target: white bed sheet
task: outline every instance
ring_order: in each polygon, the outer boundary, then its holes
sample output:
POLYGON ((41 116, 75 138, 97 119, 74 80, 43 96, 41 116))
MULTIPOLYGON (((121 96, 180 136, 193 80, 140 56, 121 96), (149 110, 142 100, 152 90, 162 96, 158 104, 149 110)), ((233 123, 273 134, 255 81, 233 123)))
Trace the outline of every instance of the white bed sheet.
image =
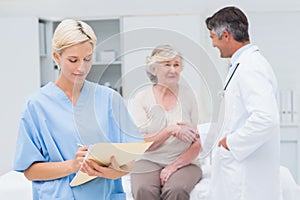
MULTIPOLYGON (((32 198, 31 186, 31 182, 26 179, 23 174, 17 172, 11 171, 1 176, 0 177, 0 199, 18 200, 22 199, 23 200, 31 200, 32 198)), ((300 187, 295 182, 288 168, 281 166, 280 170, 281 176, 281 187, 283 200, 300 200, 300 187)), ((207 195, 209 184, 211 169, 209 165, 203 165, 203 178, 194 188, 191 193, 191 200, 204 200, 207 195)), ((130 178, 131 176, 127 175, 123 177, 123 183, 124 189, 127 195, 127 200, 133 200, 131 193, 130 178)))
POLYGON ((32 191, 31 182, 27 180, 23 174, 24 173, 14 172, 16 171, 11 171, 1 176, 0 177, 0 199, 3 200, 7 199, 8 200, 32 200, 32 191))

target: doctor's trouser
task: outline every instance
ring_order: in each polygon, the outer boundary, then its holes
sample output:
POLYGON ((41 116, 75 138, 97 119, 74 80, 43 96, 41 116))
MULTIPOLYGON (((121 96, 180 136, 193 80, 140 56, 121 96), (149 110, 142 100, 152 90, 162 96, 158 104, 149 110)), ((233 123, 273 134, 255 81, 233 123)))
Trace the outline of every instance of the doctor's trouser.
POLYGON ((150 161, 144 160, 140 160, 135 163, 134 171, 131 174, 131 181, 132 193, 135 200, 157 200, 161 199, 166 200, 174 200, 178 199, 183 200, 188 200, 190 197, 190 193, 196 184, 198 183, 202 176, 202 171, 200 167, 196 165, 192 164, 186 166, 181 168, 172 174, 168 181, 163 185, 161 185, 160 174, 163 168, 162 166, 150 161))

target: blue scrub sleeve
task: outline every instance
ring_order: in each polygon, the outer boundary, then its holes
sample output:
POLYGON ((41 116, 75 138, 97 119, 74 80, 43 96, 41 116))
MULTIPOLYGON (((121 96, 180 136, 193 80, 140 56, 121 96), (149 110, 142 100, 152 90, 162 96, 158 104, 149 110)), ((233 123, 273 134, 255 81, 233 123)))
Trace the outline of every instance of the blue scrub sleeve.
POLYGON ((18 138, 16 144, 16 150, 14 160, 14 170, 21 172, 22 172, 35 162, 42 162, 47 161, 41 152, 41 148, 42 149, 38 139, 38 128, 35 123, 35 121, 36 117, 32 115, 29 111, 29 107, 27 105, 26 107, 23 113, 22 112, 22 117, 19 125, 18 138))

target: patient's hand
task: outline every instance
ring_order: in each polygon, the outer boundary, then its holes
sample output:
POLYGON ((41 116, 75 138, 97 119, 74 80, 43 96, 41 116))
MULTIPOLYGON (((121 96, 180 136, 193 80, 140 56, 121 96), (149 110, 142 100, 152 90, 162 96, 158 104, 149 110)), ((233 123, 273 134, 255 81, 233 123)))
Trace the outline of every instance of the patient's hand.
POLYGON ((177 171, 177 168, 175 166, 169 165, 167 166, 161 171, 160 176, 161 185, 164 185, 169 179, 173 173, 177 171))
POLYGON ((177 123, 176 128, 177 126, 177 130, 174 130, 172 134, 172 135, 176 137, 184 142, 191 143, 196 141, 199 137, 199 135, 195 128, 188 124, 184 123, 177 123))

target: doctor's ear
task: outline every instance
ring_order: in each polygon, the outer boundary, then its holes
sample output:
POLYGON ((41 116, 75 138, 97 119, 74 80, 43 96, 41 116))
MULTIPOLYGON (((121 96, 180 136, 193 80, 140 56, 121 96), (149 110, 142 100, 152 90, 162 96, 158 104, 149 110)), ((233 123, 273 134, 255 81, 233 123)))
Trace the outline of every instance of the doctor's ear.
POLYGON ((229 38, 230 34, 227 30, 224 30, 222 35, 223 35, 224 38, 227 39, 229 38))

